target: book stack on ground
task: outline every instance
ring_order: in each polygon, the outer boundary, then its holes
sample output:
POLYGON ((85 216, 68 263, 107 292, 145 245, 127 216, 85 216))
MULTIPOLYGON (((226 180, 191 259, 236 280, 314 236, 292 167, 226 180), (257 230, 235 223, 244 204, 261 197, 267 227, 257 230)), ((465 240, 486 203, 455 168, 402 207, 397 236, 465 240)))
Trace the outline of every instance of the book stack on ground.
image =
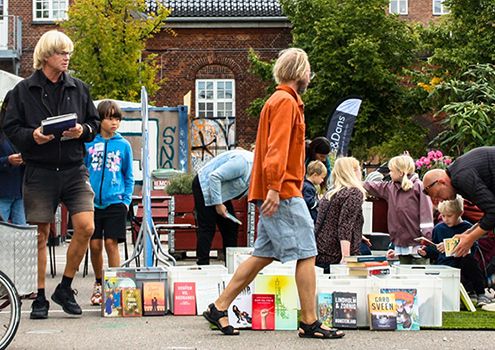
POLYGON ((345 257, 344 259, 348 268, 349 274, 351 276, 365 277, 370 276, 384 276, 390 274, 390 266, 385 256, 362 255, 364 256, 355 256, 345 257))

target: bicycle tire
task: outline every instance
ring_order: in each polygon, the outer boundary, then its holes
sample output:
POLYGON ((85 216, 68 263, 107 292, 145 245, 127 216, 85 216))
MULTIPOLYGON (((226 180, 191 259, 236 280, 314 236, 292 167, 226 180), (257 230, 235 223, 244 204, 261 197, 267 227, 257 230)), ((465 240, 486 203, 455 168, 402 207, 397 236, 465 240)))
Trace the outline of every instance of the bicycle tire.
POLYGON ((0 350, 5 350, 15 337, 20 322, 21 312, 21 302, 14 284, 6 274, 0 271, 0 314, 5 314, 7 320, 6 324, 0 324, 0 350), (1 333, 5 328, 5 333, 1 334, 1 333), (6 310, 9 305, 10 305, 10 309, 6 310))

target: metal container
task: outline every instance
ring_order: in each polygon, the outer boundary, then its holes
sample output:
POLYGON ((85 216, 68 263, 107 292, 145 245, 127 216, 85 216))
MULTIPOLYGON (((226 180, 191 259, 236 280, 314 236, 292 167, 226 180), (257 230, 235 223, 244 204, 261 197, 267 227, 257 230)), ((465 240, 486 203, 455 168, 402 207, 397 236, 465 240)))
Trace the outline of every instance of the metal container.
POLYGON ((15 225, 3 222, 0 222, 0 270, 4 272, 14 283, 20 296, 27 295, 37 291, 37 251, 37 227, 32 225, 25 226, 15 225))

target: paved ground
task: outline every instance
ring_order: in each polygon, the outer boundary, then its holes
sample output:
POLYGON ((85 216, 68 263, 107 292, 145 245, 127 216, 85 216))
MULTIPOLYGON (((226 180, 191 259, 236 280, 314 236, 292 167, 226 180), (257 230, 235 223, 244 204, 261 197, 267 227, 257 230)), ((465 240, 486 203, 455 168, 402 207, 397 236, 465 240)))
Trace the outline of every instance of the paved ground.
MULTIPOLYGON (((83 308, 83 315, 78 318, 69 317, 56 305, 51 304, 48 320, 29 320, 30 300, 23 301, 22 320, 16 337, 9 349, 133 349, 142 347, 148 349, 210 349, 214 350, 229 349, 340 349, 373 349, 402 350, 449 349, 495 350, 495 332, 485 331, 430 331, 408 332, 373 332, 365 330, 348 331, 345 337, 339 340, 311 340, 298 338, 295 331, 243 331, 239 337, 224 337, 217 331, 211 331, 203 317, 184 317, 168 315, 163 317, 123 318, 118 319, 102 318, 98 307, 94 307, 89 304, 89 299, 93 282, 92 272, 83 279, 81 274, 77 275, 73 286, 80 292, 77 298, 83 308)), ((51 294, 60 280, 65 262, 65 247, 57 247, 58 276, 54 279, 47 277, 47 294, 51 294)))

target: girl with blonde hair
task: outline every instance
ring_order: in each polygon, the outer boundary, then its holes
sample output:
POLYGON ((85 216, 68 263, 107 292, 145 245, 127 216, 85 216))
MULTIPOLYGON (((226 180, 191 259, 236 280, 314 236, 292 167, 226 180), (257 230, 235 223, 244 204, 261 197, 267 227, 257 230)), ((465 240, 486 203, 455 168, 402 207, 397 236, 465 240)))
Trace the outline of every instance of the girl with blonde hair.
POLYGON ((391 181, 385 182, 384 181, 376 182, 372 181, 364 183, 365 189, 373 196, 386 200, 388 205, 387 220, 388 229, 392 245, 387 254, 388 258, 392 259, 398 256, 401 264, 427 264, 429 260, 422 257, 417 253, 421 245, 413 239, 424 236, 430 239, 433 227, 433 210, 431 201, 429 197, 423 193, 423 185, 419 177, 415 172, 415 166, 414 161, 409 155, 405 154, 399 156, 393 157, 388 164, 390 171, 391 181))
POLYGON ((343 262, 344 257, 358 254, 362 236, 363 219, 362 206, 365 195, 365 190, 363 187, 361 177, 361 169, 358 161, 352 157, 343 157, 336 160, 331 176, 333 185, 330 191, 327 192, 321 201, 316 223, 315 228, 315 234, 317 243, 318 253, 316 260, 316 265, 324 268, 325 272, 329 272, 329 265, 343 262))

